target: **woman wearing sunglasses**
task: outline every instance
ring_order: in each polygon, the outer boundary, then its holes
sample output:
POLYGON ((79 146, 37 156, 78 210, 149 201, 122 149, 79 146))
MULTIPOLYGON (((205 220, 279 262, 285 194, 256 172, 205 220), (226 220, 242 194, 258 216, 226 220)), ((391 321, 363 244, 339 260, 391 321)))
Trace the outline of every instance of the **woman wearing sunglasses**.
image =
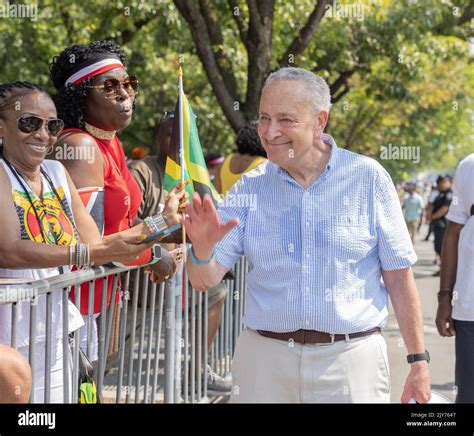
MULTIPOLYGON (((87 267, 112 261, 125 262, 135 260, 149 245, 138 244, 138 238, 129 231, 102 238, 92 218, 85 208, 71 179, 61 163, 44 159, 61 132, 63 121, 57 118, 56 108, 51 98, 38 86, 25 82, 17 82, 0 85, 0 202, 2 209, 0 216, 0 226, 3 230, 0 246, 0 278, 15 279, 41 280, 68 271, 73 267, 87 267)), ((50 366, 45 370, 46 312, 47 299, 45 295, 38 296, 36 306, 35 337, 30 339, 30 303, 24 302, 17 303, 16 347, 33 364, 34 383, 33 402, 44 402, 44 378, 46 371, 50 373, 51 388, 49 401, 54 402, 67 402, 72 398, 63 398, 62 291, 51 292, 51 354, 50 366), (35 344, 34 355, 29 356, 29 346, 32 339, 35 344)), ((0 343, 11 346, 12 310, 10 305, 0 304, 0 343)), ((68 300, 68 315, 70 332, 80 327, 83 321, 75 306, 68 300)))
MULTIPOLYGON (((142 228, 162 228, 179 222, 177 211, 180 202, 185 201, 184 194, 175 189, 170 193, 163 213, 146 219, 143 223, 136 218, 141 201, 140 189, 127 167, 123 147, 115 134, 128 126, 132 118, 138 86, 138 79, 126 71, 124 51, 110 41, 99 41, 86 45, 75 45, 66 49, 54 58, 50 68, 52 81, 57 90, 55 100, 60 117, 65 121, 65 128, 58 140, 54 154, 62 156, 61 161, 68 170, 87 208, 91 213, 100 231, 106 235, 138 225, 142 228), (71 149, 73 158, 64 158, 71 149), (92 155, 92 159, 81 158, 92 155)), ((153 281, 163 281, 172 276, 176 268, 175 261, 167 257, 151 267, 153 281)), ((85 316, 88 312, 88 284, 81 286, 81 313, 85 316)), ((97 282, 95 292, 94 314, 100 314, 102 298, 102 286, 97 282)), ((134 264, 143 265, 149 263, 150 254, 145 254, 134 264)), ((112 290, 109 285, 107 302, 109 303, 112 290)), ((91 360, 96 359, 96 353, 92 353, 91 360)), ((94 336, 93 343, 97 343, 94 336)))

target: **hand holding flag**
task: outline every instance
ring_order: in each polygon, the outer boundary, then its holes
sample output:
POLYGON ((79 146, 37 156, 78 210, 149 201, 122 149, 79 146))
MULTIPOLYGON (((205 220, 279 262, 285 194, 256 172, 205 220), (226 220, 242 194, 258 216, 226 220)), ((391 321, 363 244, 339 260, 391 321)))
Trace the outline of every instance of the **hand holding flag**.
MULTIPOLYGON (((179 93, 173 123, 170 148, 166 163, 163 185, 164 189, 170 192, 174 185, 179 182, 181 190, 186 189, 191 198, 195 190, 202 195, 210 194, 215 202, 220 202, 220 197, 210 180, 200 142, 196 122, 196 117, 183 91, 182 70, 180 65, 178 74, 179 78, 179 93)), ((183 262, 186 262, 186 230, 183 225, 182 232, 182 242, 184 245, 184 251, 183 262)))
POLYGON ((182 90, 180 84, 180 89, 182 104, 180 105, 179 97, 176 107, 171 137, 170 151, 167 158, 163 186, 165 190, 170 191, 176 183, 188 181, 190 182, 185 188, 191 199, 194 192, 198 192, 202 196, 207 193, 211 196, 215 204, 219 203, 222 200, 211 182, 203 154, 196 123, 196 117, 187 99, 182 90), (182 136, 180 133, 180 125, 182 122, 182 136))

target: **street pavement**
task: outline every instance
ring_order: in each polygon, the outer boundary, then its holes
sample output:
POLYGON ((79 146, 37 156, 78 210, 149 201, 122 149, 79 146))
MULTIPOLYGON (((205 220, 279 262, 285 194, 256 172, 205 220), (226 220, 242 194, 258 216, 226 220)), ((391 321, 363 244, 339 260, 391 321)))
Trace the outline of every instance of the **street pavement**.
MULTIPOLYGON (((432 240, 425 243, 424 239, 428 229, 423 225, 415 243, 415 248, 419 261, 413 266, 416 283, 420 296, 424 321, 425 345, 431 356, 430 371, 432 389, 454 401, 455 396, 454 379, 454 338, 442 338, 437 331, 435 321, 437 306, 437 292, 439 288, 439 277, 431 276, 440 267, 433 264, 435 255, 432 240)), ((391 385, 391 403, 399 403, 403 389, 410 367, 406 360, 407 353, 392 307, 390 307, 390 313, 384 335, 388 345, 391 385)))

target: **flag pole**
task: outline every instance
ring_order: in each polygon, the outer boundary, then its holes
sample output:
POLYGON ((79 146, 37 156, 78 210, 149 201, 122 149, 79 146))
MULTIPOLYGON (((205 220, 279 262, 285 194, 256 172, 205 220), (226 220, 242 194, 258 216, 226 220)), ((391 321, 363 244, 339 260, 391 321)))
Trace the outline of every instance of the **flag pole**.
MULTIPOLYGON (((185 188, 185 168, 184 145, 184 137, 183 114, 183 73, 181 64, 179 64, 178 76, 179 78, 179 91, 178 95, 179 113, 179 136, 180 140, 179 155, 180 160, 181 180, 180 188, 182 192, 185 188)), ((183 260, 183 264, 185 264, 187 255, 186 238, 186 231, 184 225, 182 225, 182 234, 183 254, 182 258, 183 260)), ((185 213, 184 210, 182 213, 183 217, 185 213)))

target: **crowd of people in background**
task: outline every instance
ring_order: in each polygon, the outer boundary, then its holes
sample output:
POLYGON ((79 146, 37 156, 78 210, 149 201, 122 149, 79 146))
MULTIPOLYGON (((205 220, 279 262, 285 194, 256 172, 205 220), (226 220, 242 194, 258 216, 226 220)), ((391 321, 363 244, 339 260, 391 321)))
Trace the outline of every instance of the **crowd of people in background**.
MULTIPOLYGON (((152 243, 140 244, 144 237, 183 221, 179 214, 187 205, 189 213, 220 232, 222 223, 203 215, 200 199, 191 208, 185 193, 177 186, 168 192, 162 187, 175 114, 172 109, 162 113, 149 148, 134 147, 128 160, 116 133, 128 127, 132 118, 139 79, 127 73, 123 49, 109 41, 100 41, 85 45, 68 47, 52 60, 50 71, 56 94, 51 97, 40 87, 25 81, 0 85, 0 202, 4 207, 0 226, 13 230, 4 236, 0 250, 0 277, 38 279, 110 262, 120 265, 146 267, 152 281, 160 283, 174 276, 181 256, 178 234, 162 242, 161 258, 156 258, 152 243), (81 150, 95 159, 45 159, 56 148, 81 150), (13 103, 22 102, 19 111, 13 103)), ((409 271, 416 258, 413 246, 424 222, 429 227, 425 242, 434 234, 434 263, 440 264, 441 284, 437 322, 441 336, 456 335, 456 382, 460 388, 459 402, 472 402, 474 355, 474 298, 466 295, 466 288, 474 285, 472 269, 473 205, 473 157, 464 160, 457 172, 453 191, 451 176, 441 174, 434 183, 428 178, 394 185, 383 168, 364 157, 339 149, 331 136, 323 133, 330 107, 329 89, 323 79, 305 70, 288 68, 271 75, 265 86, 261 104, 266 108, 260 119, 243 126, 236 136, 235 150, 227 156, 215 153, 205 156, 210 177, 222 198, 241 189, 272 196, 275 203, 283 200, 273 188, 275 182, 285 184, 289 204, 320 177, 332 183, 331 190, 313 190, 314 202, 308 205, 306 223, 309 227, 317 201, 325 201, 327 210, 335 209, 333 192, 338 192, 339 209, 348 209, 355 184, 343 188, 335 182, 363 167, 378 186, 372 199, 363 188, 358 191, 360 201, 334 224, 329 218, 320 222, 322 234, 338 231, 337 241, 344 239, 344 225, 354 232, 353 238, 368 236, 368 223, 361 219, 355 223, 350 221, 359 204, 376 203, 379 237, 385 242, 376 248, 381 252, 358 252, 366 240, 348 254, 368 264, 358 272, 361 284, 375 277, 373 295, 363 301, 367 310, 356 320, 351 312, 345 318, 329 320, 326 311, 316 320, 316 304, 310 316, 314 331, 326 319, 325 329, 336 324, 346 338, 372 336, 377 347, 385 347, 380 334, 387 297, 379 288, 381 274, 396 297, 400 279, 404 281, 413 310, 410 320, 399 310, 397 315, 406 327, 406 344, 422 344, 420 324, 416 324, 418 336, 410 330, 417 315, 416 288, 409 271), (274 121, 288 137, 295 135, 288 122, 279 120, 279 92, 287 93, 289 111, 304 106, 301 117, 307 117, 306 130, 301 127, 297 160, 289 160, 285 148, 291 141, 281 143, 270 126, 274 121), (311 108, 307 101, 309 91, 321 98, 321 107, 311 108), (302 137, 314 134, 314 149, 307 151, 302 137), (304 153, 313 154, 310 166, 304 153), (398 227, 405 219, 406 229, 398 227), (316 119, 312 109, 319 111, 316 119)), ((283 351, 270 350, 268 338, 282 339, 290 327, 299 325, 301 307, 295 304, 298 292, 293 281, 286 287, 295 291, 293 301, 269 299, 269 291, 282 285, 291 275, 290 267, 275 260, 254 256, 262 247, 245 243, 242 224, 230 238, 224 235, 240 223, 234 222, 209 249, 199 234, 196 223, 186 222, 198 250, 190 253, 191 282, 208 292, 208 353, 215 339, 228 291, 225 280, 232 278, 231 265, 240 255, 250 255, 261 272, 253 278, 255 307, 249 318, 256 326, 268 326, 243 335, 240 354, 240 381, 247 386, 244 398, 253 399, 252 367, 245 371, 245 339, 248 353, 261 353, 262 361, 283 355, 283 351), (275 319, 273 311, 259 317, 259 309, 269 306, 282 313, 275 319), (279 283, 269 271, 282 271, 287 268, 279 283), (199 249, 210 256, 207 261, 197 260, 199 249), (216 271, 200 266, 210 263, 216 271), (213 255, 216 245, 220 264, 213 255)), ((18 305, 17 351, 11 348, 11 310, 0 304, 0 402, 42 402, 44 397, 45 299, 40 297, 36 337, 29 338, 29 314, 26 302, 18 305), (30 395, 32 373, 27 360, 37 359, 33 374, 37 383, 30 395), (38 343, 35 356, 28 355, 31 340, 38 343)), ((98 357, 97 319, 101 313, 103 281, 95 281, 92 324, 89 312, 89 282, 72 290, 71 301, 76 291, 81 293, 80 308, 69 302, 70 332, 80 329, 81 346, 93 363, 98 357)), ((63 301, 56 292, 53 303, 53 354, 51 358, 51 402, 69 402, 63 395, 64 363, 70 359, 70 350, 63 350, 61 339, 63 301)), ((254 243, 261 235, 260 221, 272 220, 287 242, 288 257, 295 256, 289 248, 298 237, 290 230, 299 228, 298 204, 283 217, 262 215, 248 223, 247 231, 255 231, 254 243)), ((203 355, 201 378, 206 376, 209 394, 229 395, 234 381, 218 376, 203 355)), ((260 400, 279 394, 277 377, 268 372, 266 382, 261 385, 260 400)), ((336 280, 344 291, 355 273, 341 267, 337 275, 327 277, 328 283, 336 280)), ((372 392, 353 399, 389 401, 389 389, 374 388, 372 392)), ((429 394, 411 380, 404 395, 415 394, 425 402, 429 394)), ((347 379, 365 385, 355 363, 347 379)), ((346 246, 331 245, 336 255, 347 256, 346 246)), ((231 207, 219 213, 231 222, 242 210, 231 216, 231 207)), ((362 360, 369 362, 373 351, 360 349, 362 360)), ((107 308, 111 303, 111 282, 105 291, 107 308)), ((287 362, 297 381, 300 369, 287 362)), ((317 268, 298 259, 304 269, 317 268)), ((328 272, 322 267, 313 271, 322 276, 328 272)), ((388 374, 378 374, 384 384, 388 374)), ((313 275, 305 289, 309 292, 313 275)))
MULTIPOLYGON (((397 187, 405 219, 413 245, 415 242, 415 237, 419 232, 422 224, 425 223, 428 227, 428 232, 424 239, 427 242, 430 238, 431 234, 434 234, 434 247, 435 257, 433 262, 438 265, 440 264, 442 243, 448 223, 446 216, 453 198, 452 185, 452 178, 448 175, 440 174, 434 184, 429 180, 425 180, 414 182, 398 183, 397 187)), ((439 276, 439 270, 434 273, 434 276, 439 276)))

